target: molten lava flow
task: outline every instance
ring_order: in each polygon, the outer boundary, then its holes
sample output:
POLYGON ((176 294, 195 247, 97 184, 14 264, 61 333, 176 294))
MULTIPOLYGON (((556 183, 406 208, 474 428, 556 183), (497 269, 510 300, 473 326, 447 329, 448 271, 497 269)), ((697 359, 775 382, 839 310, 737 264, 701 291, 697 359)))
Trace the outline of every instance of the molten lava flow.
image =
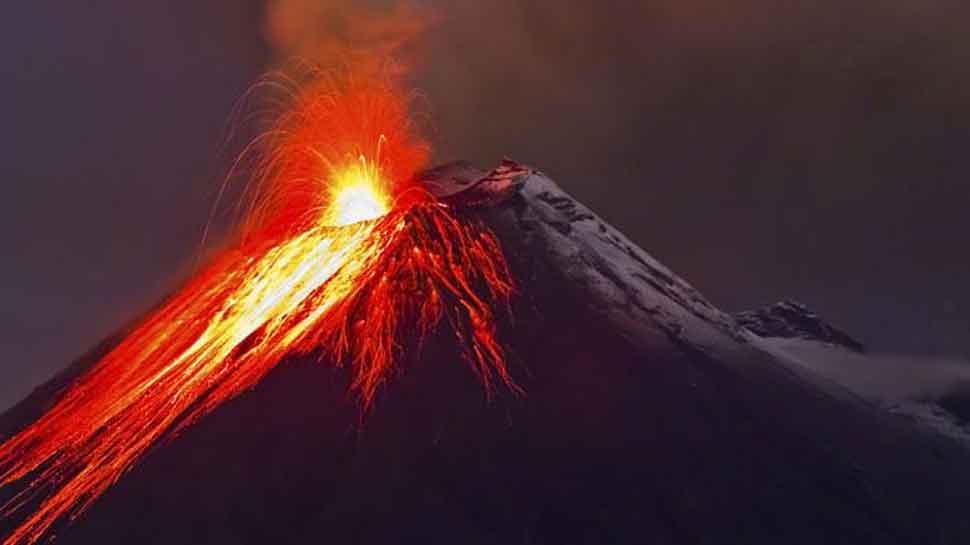
POLYGON ((427 159, 427 147, 415 137, 407 118, 406 101, 390 84, 350 81, 335 87, 331 82, 312 85, 295 97, 293 106, 272 132, 272 151, 261 165, 259 202, 235 247, 222 253, 73 384, 44 416, 0 446, 0 486, 22 482, 23 491, 4 507, 4 515, 24 518, 3 545, 37 542, 63 517, 75 518, 132 467, 151 446, 173 436, 227 400, 254 386, 287 355, 318 352, 352 367, 354 389, 367 407, 392 369, 402 333, 424 334, 445 317, 471 364, 489 389, 497 381, 514 387, 495 336, 494 306, 508 300, 513 284, 497 240, 483 225, 465 218, 407 182, 427 159), (22 513, 38 499, 41 503, 32 513, 22 513))

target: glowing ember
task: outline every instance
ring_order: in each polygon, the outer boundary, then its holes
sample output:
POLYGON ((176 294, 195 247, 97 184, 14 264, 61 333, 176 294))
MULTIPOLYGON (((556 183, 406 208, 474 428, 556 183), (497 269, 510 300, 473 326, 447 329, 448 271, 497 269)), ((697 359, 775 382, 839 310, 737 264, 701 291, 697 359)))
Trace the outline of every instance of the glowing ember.
POLYGON ((497 239, 479 223, 457 217, 453 210, 407 182, 426 163, 427 146, 415 137, 407 118, 407 100, 390 84, 351 80, 336 87, 332 82, 312 85, 296 96, 292 108, 271 133, 273 143, 260 171, 261 193, 237 245, 219 256, 68 389, 50 411, 0 447, 0 486, 22 481, 23 491, 4 507, 5 516, 23 516, 22 510, 36 498, 42 502, 4 541, 4 545, 37 542, 62 517, 77 517, 139 460, 149 447, 173 436, 227 400, 254 386, 287 355, 320 352, 336 363, 352 365, 354 388, 366 408, 393 367, 396 348, 404 332, 426 333, 445 317, 473 368, 489 389, 497 380, 514 388, 495 337, 493 307, 508 300, 513 285, 497 239))

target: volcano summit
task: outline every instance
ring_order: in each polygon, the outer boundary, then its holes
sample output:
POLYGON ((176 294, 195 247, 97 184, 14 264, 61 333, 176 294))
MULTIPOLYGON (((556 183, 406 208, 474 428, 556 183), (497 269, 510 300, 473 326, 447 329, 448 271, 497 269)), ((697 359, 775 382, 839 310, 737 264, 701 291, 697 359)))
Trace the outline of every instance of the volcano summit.
MULTIPOLYGON (((965 543, 970 541, 970 454, 962 443, 865 401, 831 380, 781 358, 739 320, 715 308, 701 294, 535 170, 508 162, 488 174, 461 162, 418 175, 418 183, 464 225, 479 225, 494 236, 515 289, 487 292, 492 281, 506 276, 492 260, 477 261, 471 248, 445 250, 468 253, 481 276, 450 292, 449 305, 481 297, 495 313, 475 355, 462 341, 475 334, 477 306, 466 314, 443 309, 455 327, 429 328, 420 343, 401 345, 391 374, 374 383, 366 412, 352 393, 362 385, 359 367, 338 364, 342 353, 303 351, 283 355, 243 392, 166 436, 70 525, 61 516, 51 523, 60 543, 335 543, 590 544, 965 543), (487 354, 492 337, 500 343, 501 359, 487 354)), ((0 433, 9 439, 44 418, 76 381, 125 340, 121 334, 99 346, 3 416, 0 433)), ((12 535, 45 498, 38 493, 3 520, 0 535, 12 535)), ((373 299, 361 299, 343 315, 352 325, 360 315, 374 321, 373 299)), ((4 500, 23 490, 23 478, 3 487, 4 500)), ((420 320, 394 325, 413 334, 422 328, 420 320)), ((419 284, 401 283, 394 288, 427 294, 419 284)), ((472 234, 466 243, 490 245, 490 238, 472 234)), ((25 479, 47 470, 40 464, 25 479)), ((461 283, 458 272, 444 284, 461 283)), ((378 278, 367 293, 382 289, 378 278)))

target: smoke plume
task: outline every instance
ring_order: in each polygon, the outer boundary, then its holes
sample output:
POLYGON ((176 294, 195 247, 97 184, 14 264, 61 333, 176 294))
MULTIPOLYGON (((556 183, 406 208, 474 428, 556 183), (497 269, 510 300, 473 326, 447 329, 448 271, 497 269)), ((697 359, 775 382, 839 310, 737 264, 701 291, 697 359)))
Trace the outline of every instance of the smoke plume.
POLYGON ((349 64, 358 69, 365 67, 378 67, 389 60, 408 60, 419 40, 434 23, 435 18, 431 10, 410 2, 365 0, 350 2, 338 0, 269 0, 266 10, 265 31, 267 40, 282 61, 298 60, 308 62, 316 66, 327 67, 339 64, 349 64))

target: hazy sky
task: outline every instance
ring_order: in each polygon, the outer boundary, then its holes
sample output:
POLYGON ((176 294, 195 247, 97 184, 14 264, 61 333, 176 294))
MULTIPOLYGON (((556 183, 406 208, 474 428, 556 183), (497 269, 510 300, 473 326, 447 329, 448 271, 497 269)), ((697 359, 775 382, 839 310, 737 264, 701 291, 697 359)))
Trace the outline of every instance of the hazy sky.
POLYGON ((970 111, 970 6, 958 0, 826 0, 811 2, 677 0, 597 2, 592 0, 425 1, 420 6, 361 12, 362 1, 281 0, 273 9, 284 19, 269 19, 263 1, 71 2, 39 0, 8 5, 0 19, 0 170, 5 190, 0 201, 0 247, 4 248, 0 282, 0 407, 6 406, 168 291, 189 270, 227 156, 220 148, 233 104, 276 57, 270 46, 326 49, 334 40, 380 43, 429 26, 420 43, 413 83, 423 92, 440 161, 465 157, 487 167, 506 155, 540 168, 729 311, 756 306, 785 297, 797 298, 878 350, 970 357, 969 185, 970 111), (411 25, 383 26, 376 13, 389 13, 411 25), (435 25, 425 25, 426 8, 436 9, 435 25))

